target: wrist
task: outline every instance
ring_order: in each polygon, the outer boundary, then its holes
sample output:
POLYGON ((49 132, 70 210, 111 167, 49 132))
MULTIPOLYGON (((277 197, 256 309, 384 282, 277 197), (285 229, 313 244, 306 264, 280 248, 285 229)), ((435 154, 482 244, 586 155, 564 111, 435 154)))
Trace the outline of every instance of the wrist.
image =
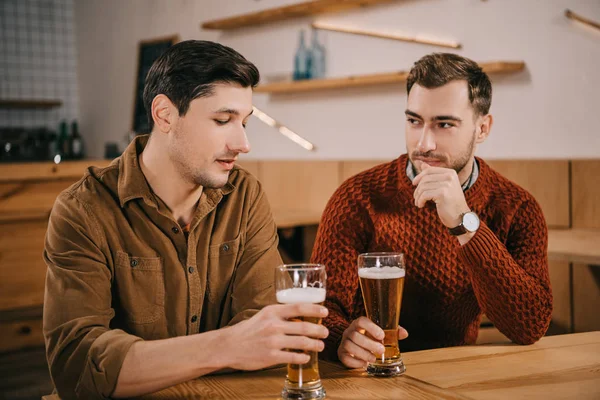
POLYGON ((230 367, 232 366, 234 358, 233 354, 235 353, 233 335, 231 327, 227 327, 221 329, 199 334, 194 336, 198 337, 205 336, 207 340, 199 341, 202 348, 206 349, 206 352, 198 352, 201 356, 195 360, 198 370, 204 370, 208 368, 214 371, 230 367))
POLYGON ((475 236, 476 232, 469 232, 462 235, 458 236, 457 237, 457 238, 461 246, 463 246, 467 243, 475 236))

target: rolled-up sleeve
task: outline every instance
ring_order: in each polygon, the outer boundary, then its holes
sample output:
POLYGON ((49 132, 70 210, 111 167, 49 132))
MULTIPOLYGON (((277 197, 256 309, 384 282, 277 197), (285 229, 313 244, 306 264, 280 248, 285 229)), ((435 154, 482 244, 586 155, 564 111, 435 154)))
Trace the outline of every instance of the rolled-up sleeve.
POLYGON ((111 287, 112 273, 107 263, 105 240, 93 211, 70 192, 63 192, 57 199, 49 220, 44 255, 47 267, 43 322, 47 357, 53 382, 61 399, 107 399, 113 393, 123 361, 131 345, 140 339, 121 330, 110 330, 110 322, 115 314, 112 305, 111 287))

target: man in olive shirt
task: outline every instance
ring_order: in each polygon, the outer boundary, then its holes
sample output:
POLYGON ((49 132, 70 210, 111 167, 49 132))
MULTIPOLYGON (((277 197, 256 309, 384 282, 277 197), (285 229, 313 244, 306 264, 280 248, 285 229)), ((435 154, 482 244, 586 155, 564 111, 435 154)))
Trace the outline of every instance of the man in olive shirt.
POLYGON ((90 168, 82 179, 58 196, 49 221, 44 257, 48 266, 44 312, 44 331, 51 376, 61 399, 129 397, 147 393, 221 369, 258 369, 281 363, 306 363, 309 356, 284 349, 322 350, 327 328, 310 323, 288 322, 288 318, 302 315, 324 317, 327 309, 317 305, 268 305, 274 303, 274 268, 280 264, 276 227, 260 183, 244 170, 233 165, 239 154, 251 150, 244 129, 252 111, 252 89, 260 80, 256 67, 230 48, 206 41, 184 41, 168 49, 148 72, 143 98, 152 129, 151 136, 139 136, 107 169, 90 168))

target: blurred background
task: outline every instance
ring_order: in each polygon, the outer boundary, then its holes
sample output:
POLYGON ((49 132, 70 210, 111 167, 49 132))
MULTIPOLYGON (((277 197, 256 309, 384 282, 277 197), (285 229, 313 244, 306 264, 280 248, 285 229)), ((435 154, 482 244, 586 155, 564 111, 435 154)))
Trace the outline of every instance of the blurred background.
MULTIPOLYGON (((45 363, 41 325, 45 268, 41 255, 48 214, 57 194, 81 177, 88 165, 107 166, 137 134, 146 131, 146 116, 139 100, 146 72, 154 59, 175 42, 190 39, 214 40, 234 48, 259 67, 262 82, 255 92, 254 104, 263 117, 251 119, 247 129, 253 150, 239 163, 258 177, 266 189, 281 235, 281 250, 285 260, 308 260, 321 213, 331 193, 349 176, 404 153, 405 74, 417 59, 432 52, 454 52, 479 62, 492 76, 494 125, 490 137, 476 153, 509 178, 531 191, 541 204, 550 228, 549 258, 556 308, 549 334, 600 330, 600 229, 600 135, 593 116, 599 111, 600 0, 322 0, 309 2, 293 0, 0 0, 0 399, 38 399, 52 390, 45 363)), ((506 339, 484 317, 479 343, 503 343, 506 339)))

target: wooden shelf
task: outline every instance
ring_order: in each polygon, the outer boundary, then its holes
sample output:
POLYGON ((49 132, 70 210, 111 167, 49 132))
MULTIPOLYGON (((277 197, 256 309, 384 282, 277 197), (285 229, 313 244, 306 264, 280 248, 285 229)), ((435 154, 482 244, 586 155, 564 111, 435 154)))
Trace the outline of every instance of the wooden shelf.
MULTIPOLYGON (((398 72, 361 75, 337 78, 305 80, 286 82, 280 82, 269 84, 261 85, 254 89, 255 93, 265 93, 276 94, 338 89, 387 84, 396 84, 406 82, 408 71, 398 71, 398 72)), ((492 74, 511 73, 520 71, 525 68, 525 63, 521 61, 512 62, 502 61, 479 64, 487 74, 492 74)))
POLYGON ((386 3, 390 3, 398 0, 313 0, 287 6, 269 9, 257 12, 216 20, 204 22, 201 26, 204 29, 214 29, 225 30, 258 25, 294 18, 314 15, 331 12, 336 12, 349 9, 386 3))
POLYGON ((0 108, 23 109, 49 109, 61 106, 63 101, 57 100, 20 100, 0 99, 0 108))

